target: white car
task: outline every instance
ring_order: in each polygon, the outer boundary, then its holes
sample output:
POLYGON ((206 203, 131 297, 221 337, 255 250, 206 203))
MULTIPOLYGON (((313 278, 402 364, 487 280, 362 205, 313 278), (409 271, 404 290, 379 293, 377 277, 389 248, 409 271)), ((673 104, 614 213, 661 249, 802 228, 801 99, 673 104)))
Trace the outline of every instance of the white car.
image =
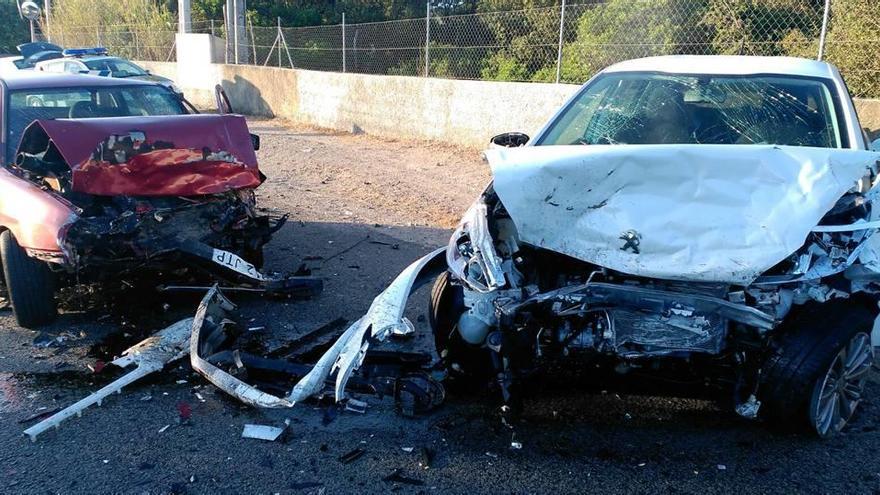
POLYGON ((159 83, 177 93, 182 94, 181 90, 170 79, 153 74, 133 62, 119 57, 109 56, 106 48, 91 48, 67 49, 62 51, 63 57, 36 63, 34 70, 53 73, 90 74, 118 78, 128 78, 159 83))
POLYGON ((871 151, 842 78, 831 64, 805 59, 731 56, 672 56, 633 60, 610 66, 588 81, 531 140, 517 133, 498 137, 495 142, 517 146, 486 151, 494 180, 467 212, 447 245, 409 266, 301 380, 287 399, 291 404, 323 392, 327 378, 334 380, 337 400, 346 398, 345 386, 373 342, 413 329, 402 313, 410 293, 438 262, 446 264, 433 289, 429 318, 448 384, 497 391, 507 414, 519 410, 524 384, 554 376, 586 380, 605 390, 615 387, 649 393, 694 394, 720 398, 742 416, 807 426, 822 437, 836 434, 848 423, 862 398, 880 338, 874 329, 880 280, 880 205, 876 203, 879 153, 871 151))

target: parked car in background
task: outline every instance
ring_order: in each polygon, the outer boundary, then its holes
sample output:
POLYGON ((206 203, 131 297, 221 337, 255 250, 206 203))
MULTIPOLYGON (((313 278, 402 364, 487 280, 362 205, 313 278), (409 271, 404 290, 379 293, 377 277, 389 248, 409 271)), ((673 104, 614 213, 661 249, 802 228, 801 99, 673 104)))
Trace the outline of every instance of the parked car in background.
POLYGON ((494 180, 465 214, 447 246, 421 259, 402 272, 295 388, 291 402, 322 392, 327 375, 335 371, 337 401, 345 398, 345 385, 371 343, 413 326, 402 315, 408 295, 439 261, 446 265, 432 292, 429 320, 449 384, 498 391, 505 415, 519 410, 526 385, 560 373, 567 381, 579 377, 603 389, 618 388, 654 394, 662 392, 719 398, 742 416, 807 426, 822 437, 836 434, 849 422, 861 401, 880 338, 876 325, 880 287, 880 215, 877 152, 870 150, 845 84, 836 67, 819 61, 778 57, 674 56, 625 61, 599 72, 577 92, 533 139, 517 134, 499 136, 494 143, 510 146, 485 152, 494 180))
POLYGON ((203 268, 217 268, 228 281, 244 280, 258 286, 278 281, 257 271, 264 245, 285 219, 271 218, 256 211, 254 189, 263 182, 254 151, 259 142, 249 133, 244 117, 233 115, 191 115, 181 96, 163 86, 150 82, 85 75, 51 74, 30 71, 0 80, 0 128, 5 129, 1 141, 3 165, 0 170, 0 254, 9 299, 19 325, 31 327, 49 323, 56 315, 55 288, 60 284, 113 279, 121 274, 180 267, 188 259, 203 268))
POLYGON ((155 82, 167 87, 177 93, 181 93, 180 89, 168 78, 152 74, 147 70, 128 60, 118 57, 110 56, 105 48, 96 48, 88 48, 66 49, 62 51, 63 57, 37 63, 35 67, 37 71, 57 73, 88 74, 118 78, 127 78, 155 82))
POLYGON ((33 42, 17 45, 20 55, 14 56, 0 57, 0 76, 11 74, 20 70, 26 70, 33 69, 37 63, 44 61, 62 57, 62 49, 60 46, 46 42, 33 42))

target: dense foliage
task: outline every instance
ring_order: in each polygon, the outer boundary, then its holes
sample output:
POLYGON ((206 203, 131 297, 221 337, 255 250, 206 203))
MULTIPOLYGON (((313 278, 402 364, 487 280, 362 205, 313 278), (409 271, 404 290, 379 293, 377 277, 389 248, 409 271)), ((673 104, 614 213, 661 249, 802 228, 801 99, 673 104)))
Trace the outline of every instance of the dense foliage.
MULTIPOLYGON (((679 53, 781 55, 816 57, 824 0, 569 0, 562 36, 562 81, 583 82, 599 69, 620 60, 651 55, 679 53)), ((560 27, 559 0, 430 0, 432 14, 437 20, 432 24, 430 72, 435 77, 477 78, 497 80, 555 81, 560 27)), ((153 52, 128 55, 166 59, 178 0, 54 0, 53 28, 57 40, 70 46, 95 35, 86 31, 102 25, 102 43, 123 48, 132 37, 139 38, 140 50, 153 52)), ((880 29, 880 11, 875 0, 833 0, 826 57, 840 67, 855 95, 880 97, 880 57, 876 56, 875 40, 880 29)), ((343 11, 349 24, 425 17, 426 0, 248 0, 248 18, 254 26, 274 26, 279 18, 285 27, 339 24, 343 11)), ((351 28, 347 45, 361 48, 349 56, 349 67, 366 72, 415 75, 424 73, 424 29, 415 22, 387 24, 381 29, 351 28)), ((326 57, 340 48, 336 35, 303 40, 296 56, 326 57)), ((192 0, 194 23, 204 25, 206 20, 221 20, 225 0, 192 0)), ((2 32, 4 47, 26 37, 26 24, 16 19, 14 8, 0 11, 6 29, 2 32)), ((325 60, 328 69, 342 64, 325 60)))
POLYGON ((0 26, 4 26, 0 31, 0 54, 16 54, 17 52, 15 47, 22 42, 28 41, 29 37, 29 29, 27 21, 21 19, 14 1, 4 1, 0 3, 0 26))

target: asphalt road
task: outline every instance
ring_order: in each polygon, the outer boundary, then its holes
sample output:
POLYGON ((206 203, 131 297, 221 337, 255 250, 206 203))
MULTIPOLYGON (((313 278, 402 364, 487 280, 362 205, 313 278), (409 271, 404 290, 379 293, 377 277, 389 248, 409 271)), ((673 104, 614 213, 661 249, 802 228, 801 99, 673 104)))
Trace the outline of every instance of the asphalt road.
MULTIPOLYGON (((23 419, 39 411, 69 405, 120 374, 110 366, 96 374, 88 368, 156 329, 194 312, 198 298, 137 292, 107 297, 99 293, 72 301, 56 324, 38 333, 16 327, 8 310, 0 313, 0 493, 384 493, 392 490, 407 493, 880 493, 880 380, 875 372, 868 387, 868 399, 849 428, 840 436, 825 442, 800 434, 775 432, 764 424, 747 421, 706 401, 586 393, 553 386, 529 399, 517 436, 523 448, 511 449, 509 432, 500 426, 486 397, 452 397, 439 411, 420 419, 405 419, 395 414, 392 400, 366 396, 367 414, 344 412, 331 419, 319 405, 303 404, 289 410, 256 411, 229 398, 192 372, 185 361, 141 382, 33 442, 22 436, 23 419), (283 441, 269 442, 240 438, 245 423, 282 425, 286 418, 292 421, 283 441), (364 454, 348 464, 338 457, 360 448, 364 454), (384 481, 397 469, 405 480, 384 481), (190 418, 181 422, 181 410, 191 410, 190 418)), ((310 301, 284 301, 239 297, 236 318, 246 326, 265 326, 262 341, 270 348, 342 316, 350 321, 361 315, 373 297, 408 263, 447 241, 450 228, 489 178, 476 150, 441 147, 432 143, 390 141, 282 127, 274 122, 255 122, 252 127, 264 136, 260 160, 269 179, 260 192, 262 205, 291 213, 293 220, 279 232, 267 251, 267 267, 292 271, 303 262, 325 281, 325 294, 310 301)), ((432 347, 423 318, 428 298, 424 289, 415 296, 409 312, 420 333, 413 339, 391 345, 429 352, 432 347)))

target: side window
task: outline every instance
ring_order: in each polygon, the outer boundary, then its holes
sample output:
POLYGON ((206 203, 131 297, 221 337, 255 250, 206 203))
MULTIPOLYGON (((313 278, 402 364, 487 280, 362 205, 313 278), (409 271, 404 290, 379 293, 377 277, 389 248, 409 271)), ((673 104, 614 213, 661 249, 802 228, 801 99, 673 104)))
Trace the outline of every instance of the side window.
POLYGON ((71 61, 64 62, 64 72, 73 73, 81 73, 82 69, 79 63, 71 61))
POLYGON ((62 63, 56 62, 50 62, 44 65, 44 71, 54 73, 63 71, 63 61, 62 63))

